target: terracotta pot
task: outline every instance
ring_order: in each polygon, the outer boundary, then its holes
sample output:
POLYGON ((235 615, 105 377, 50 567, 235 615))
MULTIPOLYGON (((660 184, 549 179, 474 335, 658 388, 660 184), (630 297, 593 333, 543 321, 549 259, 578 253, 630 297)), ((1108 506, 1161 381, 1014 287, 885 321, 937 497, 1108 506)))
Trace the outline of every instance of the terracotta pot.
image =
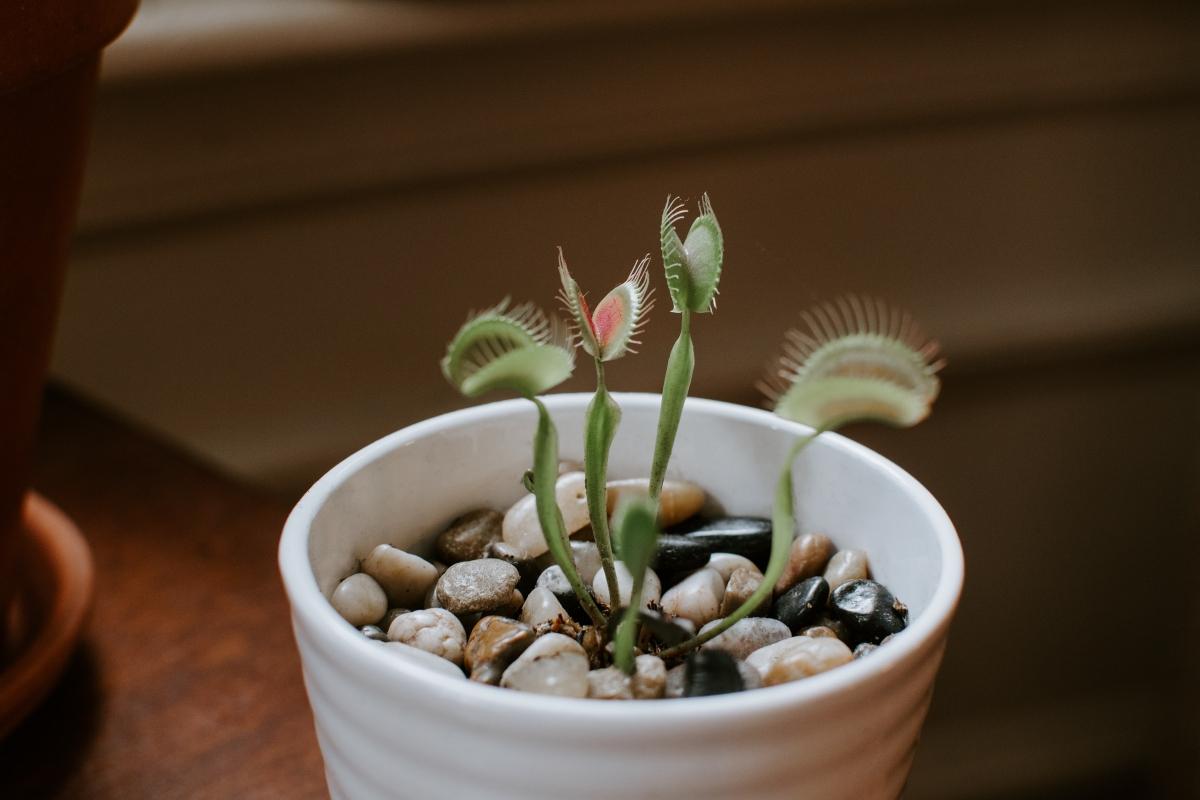
POLYGON ((63 279, 68 244, 75 217, 100 53, 123 29, 136 10, 137 0, 40 0, 36 2, 0 3, 0 377, 0 611, 7 608, 16 585, 20 509, 28 485, 31 451, 63 279))

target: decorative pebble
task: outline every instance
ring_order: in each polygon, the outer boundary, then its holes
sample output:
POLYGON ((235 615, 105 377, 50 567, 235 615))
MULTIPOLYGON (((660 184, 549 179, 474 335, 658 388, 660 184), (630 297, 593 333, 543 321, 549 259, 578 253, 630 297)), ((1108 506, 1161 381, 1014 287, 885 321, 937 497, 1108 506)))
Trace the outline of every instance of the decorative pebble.
POLYGON ((586 584, 590 584, 597 573, 601 571, 602 564, 598 546, 593 541, 570 541, 572 557, 582 581, 586 584))
POLYGON ((332 605, 344 619, 356 627, 378 623, 387 611, 387 598, 384 591, 374 579, 363 573, 356 573, 341 581, 334 590, 330 599, 332 605))
POLYGON ((379 623, 379 627, 386 632, 390 627, 395 618, 403 614, 409 613, 411 609, 403 608, 389 608, 385 615, 379 623))
POLYGON ((855 643, 867 642, 878 644, 888 635, 897 633, 907 627, 907 608, 893 596, 885 586, 873 580, 862 579, 851 581, 840 586, 831 594, 829 602, 832 615, 845 624, 855 643))
MULTIPOLYGON (((694 483, 683 481, 665 480, 663 485, 659 500, 659 524, 665 528, 686 520, 699 512, 705 503, 706 495, 703 489, 694 483)), ((649 491, 649 482, 647 478, 608 481, 607 487, 607 512, 612 515, 620 499, 626 496, 647 496, 649 491)))
MULTIPOLYGON (((746 602, 762 583, 763 574, 751 563, 749 568, 741 567, 734 570, 727 582, 720 610, 720 617, 728 616, 746 602)), ((768 594, 761 602, 757 608, 750 612, 753 616, 766 613, 770 610, 771 598, 768 594)))
POLYGON ((437 567, 420 557, 386 544, 380 544, 362 561, 362 571, 374 578, 386 594, 391 606, 412 608, 420 602, 428 590, 438 579, 437 567))
POLYGON ((762 684, 762 677, 757 670, 744 661, 738 661, 738 669, 743 681, 744 689, 749 690, 761 688, 762 684))
POLYGON ((663 697, 670 699, 680 698, 684 696, 686 669, 686 664, 680 664, 666 672, 663 697))
POLYGON ((830 560, 824 574, 831 591, 852 580, 865 579, 869 577, 869 567, 866 554, 863 550, 839 550, 830 560))
POLYGON ((808 639, 812 637, 803 637, 796 636, 765 646, 751 653, 745 658, 745 662, 757 670, 760 676, 764 676, 771 666, 794 647, 798 646, 798 640, 802 638, 808 639))
POLYGON ((535 641, 503 672, 500 686, 526 692, 572 697, 587 697, 589 685, 588 677, 589 667, 588 657, 582 646, 573 639, 561 634, 547 633, 535 641))
POLYGON ((744 690, 745 686, 740 673, 737 660, 724 650, 698 650, 690 654, 685 664, 683 697, 709 696, 736 692, 744 690))
POLYGON ((466 640, 466 631, 461 621, 447 609, 423 609, 399 616, 393 622, 386 633, 388 639, 415 647, 443 658, 461 666, 463 659, 463 651, 466 640))
MULTIPOLYGON (((792 633, 786 624, 774 619, 763 617, 749 617, 738 621, 725 631, 702 645, 702 649, 718 649, 729 653, 739 659, 743 659, 756 650, 791 637, 792 633)), ((719 624, 722 620, 714 620, 700 629, 701 634, 719 624)))
POLYGON ((839 638, 835 632, 829 627, 822 625, 817 625, 805 629, 799 633, 800 635, 818 638, 839 638))
POLYGON ((727 517, 710 521, 693 530, 687 531, 686 535, 704 544, 710 552, 732 553, 746 557, 760 569, 765 569, 770 555, 772 532, 771 520, 749 517, 727 517))
MULTIPOLYGON (((524 553, 525 558, 534 558, 548 550, 536 509, 536 497, 532 494, 527 494, 507 511, 502 521, 502 537, 505 542, 524 553)), ((584 487, 584 472, 570 472, 559 476, 556 482, 556 501, 561 512, 566 532, 569 535, 590 524, 584 487)))
POLYGON ((453 678, 464 679, 464 674, 461 669, 449 661, 420 649, 398 642, 389 641, 382 645, 384 650, 398 658, 421 667, 453 678))
POLYGON ((588 687, 587 697, 595 699, 608 700, 626 700, 633 699, 633 693, 631 685, 631 677, 615 666, 602 669, 591 670, 587 675, 588 687))
POLYGON ((700 542, 686 536, 674 534, 662 534, 658 540, 655 555, 651 566, 661 574, 673 574, 693 571, 706 565, 710 558, 709 550, 700 542))
POLYGON ((779 658, 774 661, 763 676, 763 685, 768 686, 798 680, 812 676, 849 662, 853 657, 849 648, 838 639, 805 637, 795 637, 798 642, 779 658))
POLYGON ((853 651, 853 658, 857 660, 866 656, 878 649, 879 645, 863 642, 856 646, 853 651))
POLYGON ((635 671, 631 681, 632 694, 635 699, 657 699, 663 697, 666 683, 667 671, 664 660, 659 657, 648 653, 635 657, 635 671))
POLYGON ((503 514, 491 509, 482 509, 467 513, 454 520, 448 528, 436 538, 435 549, 439 557, 448 563, 480 559, 489 555, 488 550, 491 544, 500 540, 503 514))
POLYGON ((498 683, 505 669, 527 648, 535 641, 535 633, 530 626, 519 621, 499 616, 485 616, 476 623, 465 646, 463 662, 468 670, 472 681, 493 684, 498 683))
MULTIPOLYGON (((658 604, 662 598, 661 582, 654 570, 647 568, 643 584, 642 607, 647 608, 652 604, 658 604)), ((615 567, 618 581, 619 603, 622 606, 628 605, 632 591, 632 576, 623 562, 617 560, 615 567)), ((606 578, 603 572, 599 572, 593 578, 592 589, 597 599, 606 606, 611 606, 606 578)))
POLYGON ((692 574, 662 595, 662 609, 671 616, 688 619, 699 627, 717 618, 720 612, 725 586, 717 570, 704 568, 692 574))
POLYGON ((498 559, 480 559, 452 564, 437 582, 437 597, 441 606, 455 614, 465 614, 493 610, 510 601, 520 577, 517 569, 513 565, 498 559))
POLYGON ((376 625, 364 625, 359 628, 359 631, 368 638, 377 641, 388 641, 388 637, 382 628, 376 625))
POLYGON ((550 624, 560 619, 564 622, 571 618, 552 591, 544 587, 539 586, 534 588, 526 599, 521 609, 520 620, 524 623, 535 628, 544 624, 550 624))
POLYGON ((794 632, 813 626, 822 613, 830 594, 829 585, 821 576, 814 576, 802 580, 777 599, 774 606, 774 615, 794 632))
POLYGON ((746 569, 758 573, 761 578, 761 570, 751 561, 746 557, 732 553, 717 552, 711 554, 706 566, 717 571, 727 583, 730 580, 734 572, 739 569, 746 569))
POLYGON ((572 589, 560 566, 554 565, 544 570, 536 581, 536 586, 544 588, 553 593, 560 604, 572 619, 582 622, 590 622, 590 618, 586 614, 580 601, 572 589))
POLYGON ((792 543, 784 570, 774 588, 775 595, 781 595, 801 580, 822 574, 834 552, 834 546, 829 538, 821 534, 805 534, 795 539, 792 543))

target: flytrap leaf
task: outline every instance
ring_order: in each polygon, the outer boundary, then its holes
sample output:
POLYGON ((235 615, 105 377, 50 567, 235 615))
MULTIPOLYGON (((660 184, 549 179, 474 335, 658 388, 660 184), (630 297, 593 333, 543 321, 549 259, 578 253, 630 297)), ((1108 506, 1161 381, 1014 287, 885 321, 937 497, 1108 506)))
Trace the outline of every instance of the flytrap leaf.
POLYGON ((625 564, 630 574, 636 578, 644 573, 651 563, 655 552, 658 536, 656 504, 645 495, 633 495, 624 497, 613 514, 613 527, 616 547, 618 556, 625 564))
POLYGON ((584 295, 570 274, 560 247, 559 252, 559 271, 562 284, 559 297, 572 321, 572 333, 586 353, 601 361, 612 361, 628 353, 636 353, 634 346, 641 344, 637 338, 643 330, 648 312, 653 308, 652 291, 649 286, 649 256, 644 257, 635 264, 627 279, 608 293, 597 306, 595 312, 590 311, 584 295))
POLYGON ((447 380, 465 395, 472 398, 497 389, 507 389, 527 397, 542 393, 564 381, 571 374, 574 364, 571 350, 558 342, 555 330, 543 311, 528 303, 510 309, 506 298, 495 306, 473 315, 466 321, 449 344, 440 366, 447 380))
POLYGON ((685 310, 700 313, 710 312, 714 309, 724 254, 723 235, 706 193, 699 204, 699 214, 693 221, 686 238, 681 240, 674 226, 686 216, 686 209, 678 198, 669 197, 663 211, 660 226, 660 244, 668 286, 676 313, 685 310))
POLYGON ((824 431, 855 421, 874 421, 898 427, 911 427, 926 418, 941 386, 936 373, 945 363, 937 359, 939 349, 936 342, 925 337, 909 314, 889 308, 880 301, 849 296, 802 313, 805 328, 789 330, 775 366, 759 386, 774 403, 775 413, 824 431))

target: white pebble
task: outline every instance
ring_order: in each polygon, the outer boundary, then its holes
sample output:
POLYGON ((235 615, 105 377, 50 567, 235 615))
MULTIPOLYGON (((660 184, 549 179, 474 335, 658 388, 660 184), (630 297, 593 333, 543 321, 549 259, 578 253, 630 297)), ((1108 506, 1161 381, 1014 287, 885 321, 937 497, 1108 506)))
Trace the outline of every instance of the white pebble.
POLYGON ((869 577, 869 569, 866 552, 860 550, 849 549, 839 551, 830 559, 823 576, 829 585, 831 592, 843 584, 855 579, 864 579, 869 577))
POLYGON ((769 686, 806 678, 850 662, 853 657, 852 651, 844 643, 837 639, 800 636, 795 638, 805 640, 790 648, 773 661, 763 676, 763 686, 769 686))
POLYGON ((532 627, 551 623, 560 618, 565 621, 570 618, 553 592, 541 585, 531 590, 523 605, 520 616, 520 621, 532 627))
MULTIPOLYGON (((651 603, 659 603, 662 597, 660 579, 652 569, 647 568, 643 584, 642 601, 642 608, 648 608, 651 603)), ((633 579, 624 562, 618 561, 614 565, 617 578, 620 606, 627 606, 631 598, 633 579)), ((597 599, 606 605, 611 606, 609 590, 604 572, 600 570, 593 578, 592 587, 597 599)))
POLYGON ((437 567, 420 557, 386 544, 381 544, 372 550, 362 564, 362 571, 376 580, 387 595, 392 606, 412 608, 420 602, 439 576, 437 567))
POLYGON ((667 677, 667 672, 664 661, 658 656, 647 654, 636 656, 635 663, 635 673, 632 677, 631 686, 634 699, 658 699, 664 696, 667 677))
POLYGON ((770 671, 778 662, 799 652, 798 658, 831 657, 836 660, 843 650, 848 662, 852 657, 852 653, 840 640, 821 637, 794 636, 790 638, 762 647, 745 658, 746 663, 755 668, 765 681, 770 671))
POLYGON ((631 678, 615 666, 591 671, 587 674, 588 686, 588 692, 587 697, 594 699, 609 700, 626 700, 634 698, 631 686, 631 678))
POLYGON ((582 581, 586 584, 591 583, 595 576, 602 568, 601 558, 597 545, 591 541, 571 541, 571 551, 573 560, 582 581))
POLYGON ((409 645, 441 657, 458 665, 462 664, 464 647, 466 640, 466 632, 462 623, 455 615, 444 609, 436 608, 414 611, 398 616, 392 623, 387 633, 390 640, 409 645))
POLYGON ((664 697, 670 699, 682 697, 685 689, 686 664, 680 664, 666 672, 664 691, 664 697))
POLYGON ((662 608, 667 614, 687 619, 700 626, 714 619, 719 615, 726 583, 715 569, 704 568, 697 571, 669 590, 662 597, 662 608))
POLYGON ((356 573, 341 581, 334 590, 330 599, 333 606, 343 618, 356 627, 377 623, 387 611, 387 597, 383 590, 373 578, 363 573, 356 573))
MULTIPOLYGON (((536 509, 536 497, 532 494, 527 494, 506 512, 502 525, 502 536, 504 541, 523 554, 524 559, 534 558, 548 550, 536 509)), ((565 528, 568 535, 588 526, 590 519, 588 514, 584 482, 584 472, 570 472, 560 476, 556 483, 556 501, 562 513, 565 528)))
POLYGON ((582 698, 587 696, 589 685, 588 679, 589 665, 588 658, 582 646, 573 639, 561 634, 547 633, 539 638, 522 653, 504 672, 500 682, 502 687, 533 693, 582 698))
POLYGON ((758 572, 761 577, 761 572, 755 564, 744 556, 730 553, 713 553, 710 557, 707 567, 715 570, 721 575, 723 582, 728 582, 734 571, 739 568, 745 568, 758 572))
MULTIPOLYGON (((738 621, 722 633, 702 645, 702 649, 721 649, 740 659, 744 659, 753 652, 771 644, 790 638, 792 634, 787 624, 775 619, 764 617, 748 617, 738 621)), ((714 620, 700 629, 701 634, 719 624, 722 620, 714 620)))
POLYGON ((451 677, 465 680, 466 677, 462 670, 446 659, 434 655, 418 648, 398 642, 391 641, 381 644, 385 651, 401 659, 425 669, 451 677))

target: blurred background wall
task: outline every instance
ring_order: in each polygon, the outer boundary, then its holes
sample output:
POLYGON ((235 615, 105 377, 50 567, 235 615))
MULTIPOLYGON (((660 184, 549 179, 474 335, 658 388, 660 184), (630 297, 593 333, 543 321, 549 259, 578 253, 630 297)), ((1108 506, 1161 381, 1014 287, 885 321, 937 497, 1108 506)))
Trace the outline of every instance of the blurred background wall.
MULTIPOLYGON (((951 362, 933 419, 911 433, 853 432, 913 472, 945 503, 960 529, 968 559, 967 589, 910 789, 911 798, 1193 797, 1197 784, 1200 483, 1200 10, 1196 3, 669 0, 600 4, 278 0, 146 0, 140 18, 108 58, 55 365, 58 379, 158 431, 223 469, 293 495, 345 454, 395 428, 462 404, 440 377, 436 360, 466 311, 510 294, 552 305, 555 245, 562 245, 581 284, 602 295, 646 251, 657 255, 656 222, 666 194, 711 194, 729 243, 719 313, 696 323, 696 395, 758 403, 751 385, 782 332, 808 303, 847 291, 881 295, 912 309, 943 342, 951 362)), ((656 391, 675 322, 660 299, 640 356, 612 365, 612 388, 656 391)))

